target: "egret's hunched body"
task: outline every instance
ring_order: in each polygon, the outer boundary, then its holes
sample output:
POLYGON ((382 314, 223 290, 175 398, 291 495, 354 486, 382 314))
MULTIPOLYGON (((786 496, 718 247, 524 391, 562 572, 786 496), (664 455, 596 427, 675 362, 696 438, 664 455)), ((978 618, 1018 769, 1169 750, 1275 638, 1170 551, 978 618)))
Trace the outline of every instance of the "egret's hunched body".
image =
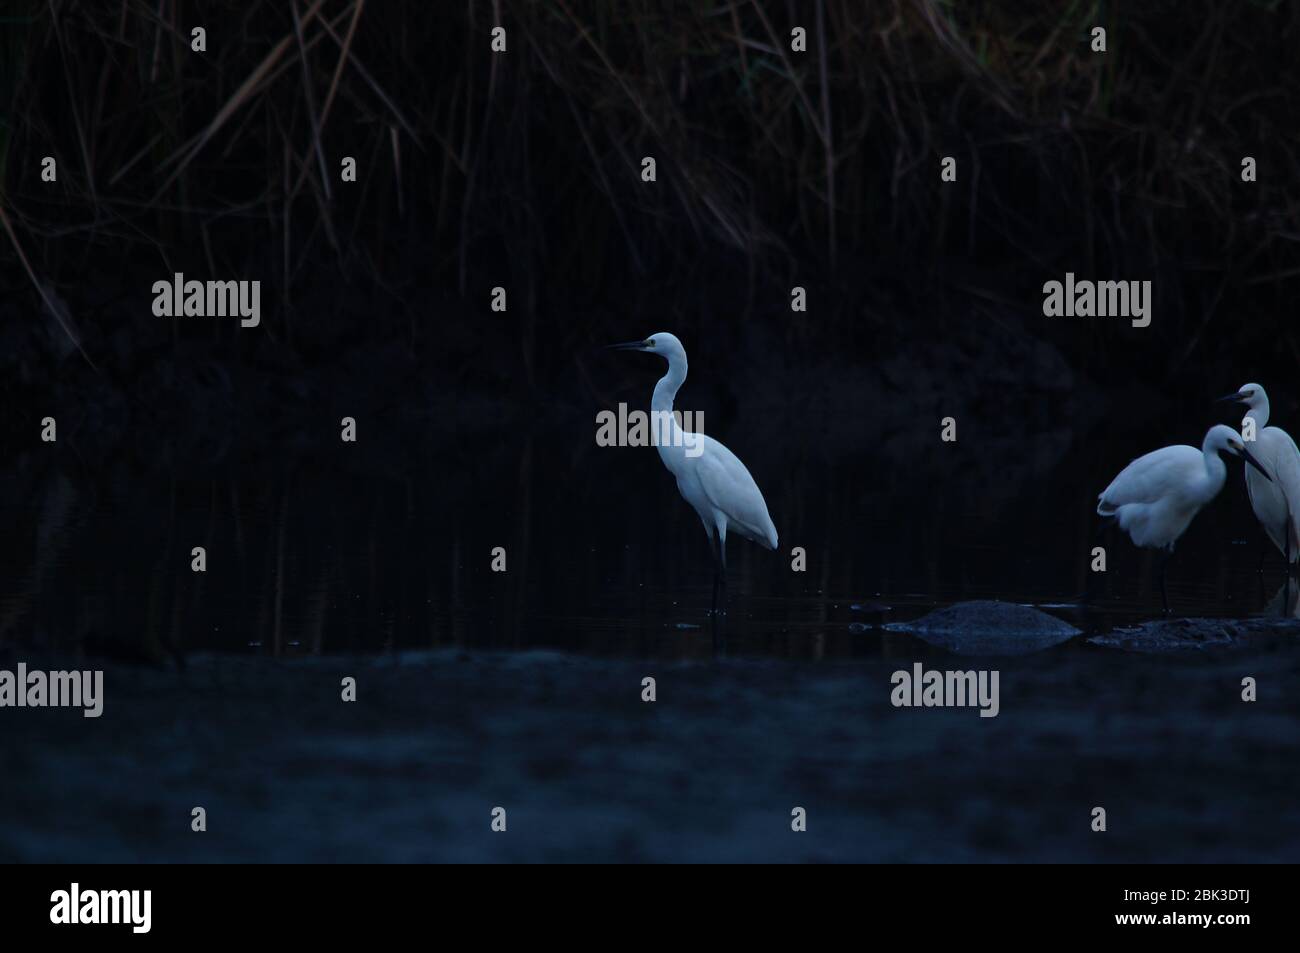
POLYGON ((1293 440, 1283 429, 1268 425, 1270 406, 1264 387, 1251 383, 1241 387, 1239 391, 1221 399, 1247 404, 1246 418, 1253 418, 1255 430, 1253 453, 1272 480, 1267 480, 1251 469, 1246 469, 1246 484, 1253 511, 1269 537, 1290 565, 1295 565, 1300 557, 1300 451, 1293 440))
POLYGON ((721 443, 707 435, 683 433, 672 412, 674 398, 687 375, 687 355, 679 339, 671 333, 659 332, 641 341, 612 345, 613 349, 636 350, 658 354, 668 361, 668 371, 655 385, 651 407, 655 420, 664 422, 663 432, 656 427, 658 451, 663 463, 675 476, 679 492, 698 514, 709 537, 715 564, 713 606, 716 611, 719 586, 725 591, 725 544, 729 528, 771 550, 777 548, 778 536, 759 488, 743 463, 721 443))
MULTIPOLYGON (((1209 428, 1200 451, 1188 445, 1168 446, 1133 460, 1099 496, 1097 511, 1102 516, 1115 518, 1137 546, 1163 549, 1170 552, 1199 510, 1219 493, 1226 481, 1226 466, 1218 454, 1224 451, 1244 458, 1263 473, 1259 463, 1246 449, 1239 434, 1225 424, 1209 428)), ((1168 607, 1164 575, 1165 563, 1162 559, 1160 574, 1162 597, 1166 611, 1168 607)))

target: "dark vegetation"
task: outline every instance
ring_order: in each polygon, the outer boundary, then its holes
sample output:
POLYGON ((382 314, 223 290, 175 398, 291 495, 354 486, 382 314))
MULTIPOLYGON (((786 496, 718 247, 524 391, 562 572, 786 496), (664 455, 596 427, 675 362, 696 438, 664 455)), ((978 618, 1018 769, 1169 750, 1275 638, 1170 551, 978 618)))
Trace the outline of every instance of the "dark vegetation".
POLYGON ((1002 353, 1032 391, 1056 366, 1034 342, 1045 339, 1085 378, 1175 383, 1192 365, 1263 378, 1300 360, 1300 333, 1289 316, 1300 275, 1300 6, 1278 2, 944 2, 937 0, 670 3, 655 0, 437 3, 300 0, 240 4, 131 0, 90 3, 9 3, 0 40, 1 384, 10 407, 86 380, 101 404, 174 404, 179 381, 220 380, 193 405, 244 400, 247 369, 264 371, 265 406, 298 398, 312 367, 372 392, 421 376, 452 392, 591 398, 588 345, 671 326, 695 349, 765 348, 788 363, 878 359, 911 348, 955 368, 1002 353), (151 316, 149 285, 179 270, 191 277, 260 278, 266 314, 258 333, 208 319, 173 322, 151 316), (1155 281, 1156 322, 1143 332, 1120 320, 1042 318, 1041 283, 1065 274, 1155 281), (809 287, 809 313, 789 312, 791 285, 809 287), (488 310, 490 287, 509 289, 508 315, 488 310), (507 27, 508 53, 489 52, 493 24, 507 27), (939 158, 958 159, 958 182, 939 182, 939 158), (356 157, 359 181, 339 182, 341 157, 356 157), (42 156, 58 159, 58 183, 40 182, 42 156), (643 155, 658 159, 658 183, 639 180, 643 155), (1108 29, 1108 53, 1090 50, 1092 26, 1108 29), (808 29, 808 52, 790 51, 792 26, 808 29), (192 27, 206 27, 207 53, 190 51, 192 27), (1241 182, 1244 155, 1258 160, 1258 182, 1241 182))

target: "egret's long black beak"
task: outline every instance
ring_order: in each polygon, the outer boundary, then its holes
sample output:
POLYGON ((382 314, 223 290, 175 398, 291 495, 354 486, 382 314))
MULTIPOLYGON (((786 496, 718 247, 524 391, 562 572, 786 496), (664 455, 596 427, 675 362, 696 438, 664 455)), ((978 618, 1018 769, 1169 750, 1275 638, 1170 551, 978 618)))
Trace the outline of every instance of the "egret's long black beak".
POLYGON ((607 349, 620 350, 641 350, 647 348, 646 339, 636 341, 607 345, 607 349))
POLYGON ((1241 451, 1242 456, 1248 464, 1255 467, 1269 482, 1273 482, 1270 476, 1256 459, 1243 447, 1241 451))
POLYGON ((1234 393, 1226 395, 1215 400, 1216 403, 1227 402, 1236 402, 1245 403, 1246 399, 1238 392, 1234 392, 1234 393))

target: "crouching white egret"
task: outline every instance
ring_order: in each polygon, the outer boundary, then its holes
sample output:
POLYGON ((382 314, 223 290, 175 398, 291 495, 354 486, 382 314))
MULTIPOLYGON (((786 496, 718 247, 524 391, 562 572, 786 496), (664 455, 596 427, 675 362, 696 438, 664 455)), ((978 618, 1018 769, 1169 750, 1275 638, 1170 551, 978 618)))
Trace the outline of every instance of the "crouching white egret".
POLYGON ((717 612, 719 587, 723 593, 723 609, 725 613, 726 567, 725 545, 729 528, 771 550, 777 549, 778 537, 762 494, 747 468, 730 450, 716 440, 703 434, 683 433, 673 411, 673 401, 687 374, 687 355, 679 339, 671 333, 660 332, 638 341, 609 345, 611 349, 641 351, 661 355, 668 362, 668 371, 655 385, 652 400, 655 440, 662 462, 675 477, 679 491, 700 517, 709 539, 714 561, 713 612, 717 612))
POLYGON ((1222 424, 1209 428, 1200 450, 1188 445, 1168 446, 1132 460, 1099 496, 1098 515, 1115 518, 1137 547, 1164 549, 1160 570, 1161 593, 1165 611, 1169 611, 1165 582, 1165 568, 1169 554, 1196 514, 1221 491, 1226 479, 1226 466, 1218 454, 1225 452, 1241 457, 1271 480, 1260 464, 1246 448, 1240 435, 1230 427, 1222 424))
POLYGON ((1245 404, 1248 409, 1243 421, 1243 441, 1252 447, 1254 455, 1272 480, 1267 480, 1248 468, 1245 475, 1248 493, 1253 511, 1269 537, 1291 566, 1300 558, 1300 453, 1293 439, 1283 429, 1268 425, 1270 406, 1264 387, 1250 382, 1236 392, 1219 399, 1245 404), (1253 419, 1254 440, 1249 440, 1246 419, 1253 419))

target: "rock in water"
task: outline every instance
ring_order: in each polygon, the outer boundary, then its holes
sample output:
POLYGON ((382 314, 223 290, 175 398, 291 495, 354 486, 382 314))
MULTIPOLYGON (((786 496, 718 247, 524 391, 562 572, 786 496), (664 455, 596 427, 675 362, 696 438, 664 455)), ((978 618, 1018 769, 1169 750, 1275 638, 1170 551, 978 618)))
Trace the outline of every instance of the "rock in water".
POLYGON ((1283 642, 1293 643, 1300 635, 1300 621, 1289 619, 1251 619, 1245 620, 1193 618, 1155 620, 1130 629, 1119 630, 1089 638, 1089 643, 1111 648, 1150 654, 1160 654, 1270 647, 1283 642))
POLYGON ((997 601, 982 600, 958 603, 907 623, 893 623, 886 626, 887 630, 912 634, 928 643, 958 654, 971 655, 1021 655, 1045 649, 1079 635, 1080 631, 1060 619, 1031 607, 997 601))

